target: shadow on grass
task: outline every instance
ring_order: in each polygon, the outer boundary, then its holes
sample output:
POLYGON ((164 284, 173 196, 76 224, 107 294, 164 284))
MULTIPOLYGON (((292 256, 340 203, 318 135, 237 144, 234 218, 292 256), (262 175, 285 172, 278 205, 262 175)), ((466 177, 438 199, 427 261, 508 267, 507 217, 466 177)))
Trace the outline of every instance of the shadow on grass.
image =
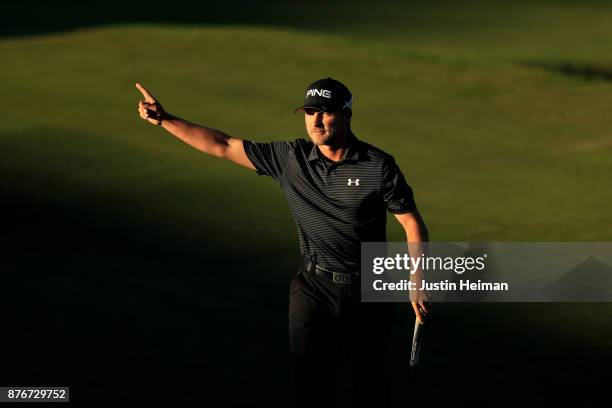
MULTIPOLYGON (((200 24, 237 24, 286 26, 323 26, 325 22, 315 17, 310 18, 308 11, 313 9, 311 5, 273 0, 265 3, 239 0, 229 2, 217 0, 197 2, 176 1, 171 3, 154 0, 144 5, 139 3, 108 0, 103 2, 80 3, 61 1, 52 3, 44 2, 8 2, 2 12, 7 17, 0 28, 0 36, 4 37, 47 33, 108 24, 135 23, 200 24)), ((320 3, 329 8, 329 3, 320 3)))
MULTIPOLYGON (((176 1, 169 3, 165 1, 151 0, 145 4, 113 0, 85 3, 61 1, 51 3, 38 1, 18 2, 5 2, 2 13, 7 17, 0 28, 0 37, 40 34, 110 24, 142 24, 239 25, 285 27, 303 30, 322 32, 353 32, 373 29, 379 34, 383 31, 390 31, 394 37, 399 33, 405 33, 414 28, 429 29, 433 32, 443 32, 453 27, 463 31, 494 25, 499 16, 499 11, 485 0, 467 0, 459 3, 449 0, 438 0, 434 2, 425 2, 390 0, 374 3, 363 0, 341 0, 333 2, 318 0, 306 2, 291 2, 276 0, 261 2, 242 0, 225 1, 219 0, 210 0, 198 2, 176 1)), ((519 2, 516 7, 526 7, 519 2)))
POLYGON ((558 62, 554 63, 540 62, 524 62, 522 65, 529 67, 561 74, 589 81, 612 81, 612 65, 593 64, 570 62, 558 62))
MULTIPOLYGON (((236 249, 236 238, 213 231, 209 242, 190 241, 172 231, 159 229, 139 221, 138 206, 126 207, 120 217, 106 210, 104 196, 80 196, 76 186, 55 179, 52 184, 63 201, 33 192, 25 192, 18 175, 30 168, 8 169, 4 165, 0 179, 0 202, 2 207, 4 240, 2 262, 3 281, 0 290, 4 353, 1 383, 11 385, 69 385, 75 402, 105 401, 200 403, 215 406, 250 406, 260 403, 270 406, 286 406, 288 385, 287 291, 290 275, 267 262, 277 254, 260 252, 245 271, 241 260, 227 257, 227 247, 249 254, 248 244, 236 249), (278 275, 278 283, 261 284, 261 273, 278 275)), ((412 323, 411 305, 398 305, 391 357, 395 404, 402 407, 409 398, 422 404, 482 402, 490 405, 513 390, 520 396, 531 395, 553 402, 559 395, 549 395, 554 387, 571 387, 572 392, 594 395, 603 388, 597 387, 611 361, 609 353, 599 353, 586 338, 583 343, 536 326, 537 316, 527 316, 536 309, 528 305, 436 304, 433 309, 424 344, 424 369, 415 381, 406 373, 412 323)), ((573 305, 544 305, 540 308, 556 307, 563 316, 573 305)), ((576 330, 569 322, 567 331, 576 330)))
POLYGON ((286 323, 287 283, 280 278, 277 286, 262 286, 250 269, 248 274, 239 261, 226 259, 224 241, 201 243, 180 241, 171 233, 153 232, 125 219, 111 217, 92 206, 62 204, 4 188, 0 192, 0 199, 4 216, 1 299, 4 351, 1 383, 17 385, 69 385, 72 389, 71 396, 74 402, 134 401, 199 402, 220 406, 245 404, 254 399, 273 405, 282 405, 286 398, 287 348, 286 323), (233 393, 236 384, 241 384, 242 393, 233 393), (268 384, 275 384, 273 393, 268 384))
MULTIPOLYGON (((573 399, 592 398, 603 398, 607 367, 612 361, 611 353, 603 346, 593 346, 593 329, 583 328, 568 319, 558 318, 564 323, 562 327, 551 327, 555 322, 537 316, 549 316, 551 312, 566 317, 580 305, 569 303, 544 303, 536 304, 514 303, 440 303, 433 305, 431 320, 424 333, 423 346, 423 367, 411 385, 412 394, 410 398, 416 406, 430 404, 437 406, 457 404, 483 406, 549 406, 554 403, 566 404, 573 399)), ((602 310, 612 312, 612 304, 590 304, 591 310, 602 310)))

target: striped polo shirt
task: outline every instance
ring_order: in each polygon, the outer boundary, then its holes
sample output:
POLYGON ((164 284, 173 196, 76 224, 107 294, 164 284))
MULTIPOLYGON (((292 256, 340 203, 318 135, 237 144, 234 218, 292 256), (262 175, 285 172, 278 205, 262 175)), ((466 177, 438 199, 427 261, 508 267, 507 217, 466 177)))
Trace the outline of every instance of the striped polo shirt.
POLYGON ((325 157, 316 145, 304 139, 292 141, 277 141, 262 143, 244 140, 244 147, 246 154, 260 175, 270 176, 279 184, 287 200, 297 227, 300 251, 304 258, 315 262, 327 269, 342 272, 359 272, 361 242, 386 242, 386 212, 405 213, 414 211, 416 207, 412 189, 405 180, 393 157, 385 152, 352 136, 344 156, 340 161, 334 162, 325 157))

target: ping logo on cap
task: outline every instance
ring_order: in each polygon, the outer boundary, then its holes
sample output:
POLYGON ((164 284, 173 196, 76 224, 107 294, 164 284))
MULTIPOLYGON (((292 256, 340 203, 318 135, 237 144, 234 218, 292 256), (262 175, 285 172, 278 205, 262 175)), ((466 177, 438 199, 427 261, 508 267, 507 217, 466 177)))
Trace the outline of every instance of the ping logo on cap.
POLYGON ((327 98, 331 98, 331 92, 330 90, 322 89, 311 89, 307 91, 306 97, 313 96, 321 96, 327 98))

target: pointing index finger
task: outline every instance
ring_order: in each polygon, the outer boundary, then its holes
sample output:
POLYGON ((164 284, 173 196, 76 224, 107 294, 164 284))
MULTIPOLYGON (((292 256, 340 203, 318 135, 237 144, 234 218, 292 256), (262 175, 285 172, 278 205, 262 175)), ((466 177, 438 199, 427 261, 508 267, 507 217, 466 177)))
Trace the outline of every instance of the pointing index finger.
POLYGON ((146 101, 150 103, 155 103, 156 101, 154 97, 149 93, 149 91, 144 88, 140 83, 136 83, 136 87, 143 95, 144 96, 146 101))

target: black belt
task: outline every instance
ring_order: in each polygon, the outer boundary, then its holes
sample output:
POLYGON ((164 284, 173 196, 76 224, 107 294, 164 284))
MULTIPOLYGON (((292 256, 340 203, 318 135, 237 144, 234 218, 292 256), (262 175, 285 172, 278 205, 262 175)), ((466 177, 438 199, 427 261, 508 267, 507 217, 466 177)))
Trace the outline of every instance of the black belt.
POLYGON ((338 272, 327 269, 321 266, 310 261, 305 261, 305 267, 307 271, 314 272, 315 275, 323 276, 330 280, 331 282, 341 284, 350 285, 359 281, 360 274, 356 272, 338 272))

